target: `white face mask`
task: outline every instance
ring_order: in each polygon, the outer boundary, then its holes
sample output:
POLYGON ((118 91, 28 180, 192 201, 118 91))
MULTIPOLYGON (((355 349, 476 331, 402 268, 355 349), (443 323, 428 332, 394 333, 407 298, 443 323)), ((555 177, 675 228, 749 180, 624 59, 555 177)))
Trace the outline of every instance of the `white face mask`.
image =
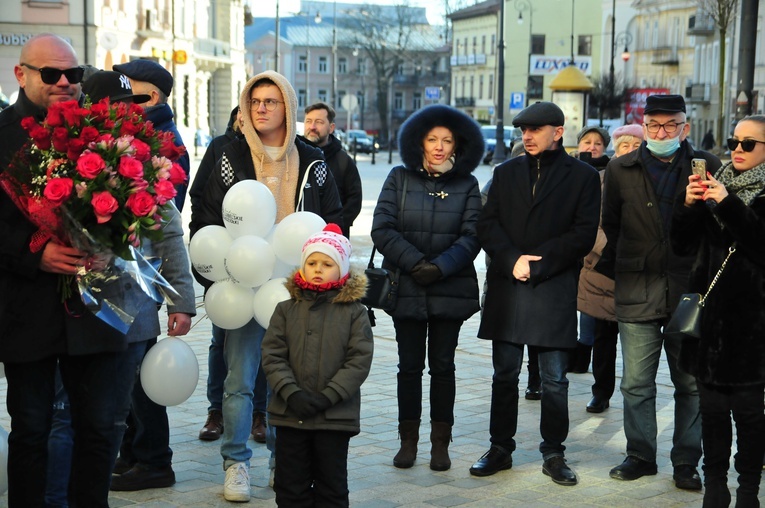
POLYGON ((671 156, 680 149, 680 136, 676 136, 676 137, 663 140, 647 139, 647 147, 650 152, 657 157, 664 158, 671 156))

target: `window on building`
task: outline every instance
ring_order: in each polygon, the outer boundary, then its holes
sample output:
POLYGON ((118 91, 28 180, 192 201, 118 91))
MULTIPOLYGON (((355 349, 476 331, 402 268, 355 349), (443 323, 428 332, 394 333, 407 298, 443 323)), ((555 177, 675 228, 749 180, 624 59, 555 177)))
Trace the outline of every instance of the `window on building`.
POLYGON ((488 98, 489 99, 493 99, 494 85, 494 76, 493 74, 489 74, 488 93, 487 92, 488 98))
POLYGON ((578 50, 577 54, 583 56, 592 56, 592 35, 578 35, 578 50))
POLYGON ((528 99, 541 99, 543 96, 544 81, 543 76, 528 76, 528 99))
POLYGON ((362 57, 358 59, 357 64, 357 73, 360 75, 366 75, 367 73, 367 65, 366 58, 362 57))
POLYGON ((495 55, 496 47, 497 46, 496 41, 496 34, 491 34, 491 42, 490 53, 491 55, 495 55))
POLYGON ((300 55, 298 59, 298 72, 302 73, 306 73, 307 71, 307 56, 305 55, 300 55))
POLYGON ((396 75, 403 75, 404 73, 404 64, 402 61, 398 61, 396 65, 395 72, 396 75))
POLYGON ((338 68, 337 70, 338 74, 347 74, 348 63, 347 58, 343 57, 339 57, 341 58, 338 58, 338 68))
POLYGON ((479 77, 478 96, 479 99, 483 99, 484 81, 484 76, 482 73, 479 77))
POLYGON ((358 103, 358 111, 363 112, 364 110, 365 99, 364 92, 362 91, 357 91, 356 94, 357 99, 358 103))
POLYGON ((297 93, 298 97, 298 107, 300 108, 304 108, 307 106, 306 101, 306 90, 304 89, 298 89, 297 93))
POLYGON ((336 107, 338 110, 344 110, 343 106, 342 105, 342 100, 346 94, 346 90, 339 90, 337 93, 337 102, 338 100, 336 107))
POLYGON ((466 77, 464 76, 462 76, 462 92, 461 96, 464 97, 465 97, 466 93, 466 77))
POLYGON ((422 63, 421 61, 417 61, 414 66, 414 74, 415 76, 419 76, 422 75, 422 63))
POLYGON ((403 92, 395 92, 394 97, 394 110, 397 111, 402 111, 404 108, 404 103, 403 92))
POLYGON ((471 98, 475 97, 474 92, 474 76, 475 75, 471 74, 470 79, 470 92, 469 97, 471 98))
POLYGON ((536 54, 541 55, 545 54, 545 34, 532 34, 531 39, 531 54, 536 54))
POLYGON ((468 54, 468 37, 465 37, 464 40, 463 45, 463 54, 466 55, 468 54))
POLYGON ((471 53, 474 54, 476 53, 477 49, 477 36, 473 36, 472 45, 472 49, 471 53))
POLYGON ((415 92, 413 94, 412 107, 414 111, 419 110, 422 106, 422 96, 421 92, 415 92))
POLYGON ((318 101, 323 102, 327 102, 328 100, 328 93, 326 89, 319 89, 318 92, 318 101))
POLYGON ((321 73, 328 73, 328 60, 326 56, 320 56, 319 59, 318 72, 321 73))
POLYGON ((486 35, 482 35, 481 50, 481 54, 486 54, 486 35))

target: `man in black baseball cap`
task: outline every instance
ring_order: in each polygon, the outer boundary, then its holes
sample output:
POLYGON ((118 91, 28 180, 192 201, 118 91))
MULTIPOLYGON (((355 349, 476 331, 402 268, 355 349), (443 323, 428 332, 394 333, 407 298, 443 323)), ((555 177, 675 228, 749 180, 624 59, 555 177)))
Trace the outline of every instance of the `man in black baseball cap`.
POLYGON ((90 76, 82 85, 82 92, 89 97, 92 103, 96 103, 107 96, 111 102, 120 102, 142 104, 150 100, 150 96, 146 94, 134 94, 129 78, 123 74, 113 71, 97 71, 90 76))
POLYGON ((495 168, 492 185, 477 224, 477 234, 482 246, 492 260, 487 276, 487 291, 478 337, 492 341, 494 371, 490 422, 491 448, 469 469, 473 476, 487 476, 511 467, 518 419, 518 380, 523 358, 523 345, 537 347, 542 384, 540 432, 543 441, 539 448, 543 459, 543 473, 559 485, 574 486, 579 480, 563 458, 568 431, 568 381, 566 377, 569 352, 577 343, 576 283, 580 260, 591 250, 596 238, 600 212, 600 180, 597 171, 589 165, 568 155, 561 145, 565 116, 558 106, 550 102, 538 102, 527 107, 513 119, 513 125, 521 129, 525 154, 502 163, 495 168))
MULTIPOLYGON (((166 408, 155 403, 147 397, 140 383, 140 377, 136 377, 132 398, 131 412, 128 421, 128 427, 120 449, 120 456, 116 463, 110 489, 114 491, 135 491, 153 488, 168 487, 176 482, 172 466, 172 451, 169 446, 169 425, 166 408)), ((150 97, 144 105, 146 119, 152 121, 156 130, 173 132, 176 146, 182 146, 183 142, 176 126, 172 110, 166 101, 173 88, 173 78, 169 71, 154 61, 140 59, 113 66, 114 70, 123 73, 129 78, 133 91, 150 97)), ((174 201, 178 210, 182 209, 186 194, 187 184, 176 186, 177 194, 174 201)), ((187 151, 177 161, 185 171, 188 179, 190 167, 189 155, 187 151)), ((147 342, 146 353, 157 341, 153 339, 147 342)))
POLYGON ((621 481, 632 481, 647 475, 657 475, 656 373, 659 369, 663 348, 674 388, 675 418, 670 455, 676 488, 700 491, 703 485, 696 467, 702 455, 698 389, 695 378, 679 368, 679 351, 685 338, 666 335, 662 331, 686 289, 695 256, 677 255, 669 245, 670 227, 674 203, 688 185, 692 159, 703 159, 708 172, 714 173, 721 165, 719 159, 710 153, 695 150, 686 140, 691 128, 686 117, 686 106, 682 95, 662 95, 647 96, 643 122, 644 144, 634 151, 611 160, 605 175, 602 227, 607 237, 607 245, 595 270, 615 279, 615 311, 619 326, 619 340, 622 348, 623 372, 620 389, 624 399, 624 428, 627 457, 610 471, 610 477, 621 481), (615 270, 617 259, 621 269, 615 270))

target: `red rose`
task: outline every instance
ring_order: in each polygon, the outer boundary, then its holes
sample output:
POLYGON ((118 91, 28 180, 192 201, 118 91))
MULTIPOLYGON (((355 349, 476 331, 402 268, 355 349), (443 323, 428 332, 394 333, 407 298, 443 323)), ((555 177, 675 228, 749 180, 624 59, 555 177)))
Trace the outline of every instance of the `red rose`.
POLYGON ((153 124, 153 122, 149 121, 145 121, 144 126, 144 135, 148 138, 153 138, 155 134, 155 130, 153 124))
POLYGON ((55 206, 59 206, 69 198, 72 192, 73 186, 73 181, 69 178, 51 178, 48 182, 43 192, 44 197, 50 201, 55 206))
POLYGON ((115 125, 116 124, 114 120, 108 119, 104 119, 103 122, 103 128, 107 130, 111 130, 114 129, 115 125))
POLYGON ((127 178, 134 180, 141 179, 143 176, 143 164, 139 161, 132 157, 127 156, 123 156, 119 158, 118 171, 119 174, 127 178))
POLYGON ((51 140, 54 149, 62 153, 66 153, 68 149, 69 139, 69 133, 65 127, 56 127, 53 131, 51 140))
POLYGON ((94 192, 91 201, 98 223, 101 224, 107 222, 111 219, 113 213, 118 210, 118 201, 107 191, 102 191, 100 192, 94 192))
POLYGON ((47 114, 45 121, 46 124, 51 127, 57 127, 63 125, 64 121, 60 105, 61 103, 55 103, 50 105, 48 109, 47 114))
POLYGON ((38 125, 30 131, 30 136, 33 140, 35 145, 41 150, 46 150, 50 149, 51 145, 51 141, 49 131, 43 127, 38 125))
POLYGON ((187 180, 187 176, 184 169, 177 163, 173 163, 170 170, 169 180, 175 185, 185 184, 187 180))
POLYGON ((67 157, 73 161, 76 162, 85 148, 86 144, 82 139, 77 138, 69 139, 69 145, 67 153, 67 157))
POLYGON ((108 105, 108 98, 105 98, 95 104, 92 104, 90 109, 91 113, 97 121, 102 121, 110 117, 110 109, 108 105))
POLYGON ((81 124, 83 116, 88 113, 88 110, 79 107, 78 103, 74 101, 69 101, 62 103, 62 114, 67 124, 71 126, 75 126, 79 127, 81 124))
POLYGON ((144 142, 138 139, 134 139, 132 142, 132 146, 135 150, 133 157, 138 160, 142 162, 148 161, 151 156, 151 147, 144 142))
POLYGON ((130 119, 125 119, 122 124, 120 130, 120 136, 133 136, 141 130, 141 125, 137 122, 141 120, 140 119, 132 118, 130 119), (130 120, 139 120, 137 121, 130 121, 130 120))
POLYGON ((171 182, 167 180, 161 180, 156 182, 154 186, 154 190, 156 194, 158 204, 161 205, 165 204, 176 196, 177 192, 175 188, 171 182))
POLYGON ((82 139, 86 144, 94 141, 99 138, 99 133, 98 129, 92 126, 84 126, 80 134, 80 139, 82 139))
POLYGON ((129 111, 128 109, 129 114, 134 115, 143 116, 144 112, 144 108, 140 104, 132 103, 129 107, 129 111))
POLYGON ((99 154, 91 152, 89 152, 80 156, 77 162, 76 167, 79 174, 83 177, 89 179, 93 179, 106 168, 105 162, 99 154))
POLYGON ((159 151, 162 156, 166 157, 171 160, 176 160, 185 152, 185 148, 182 146, 176 146, 174 142, 174 137, 172 133, 166 131, 166 135, 161 138, 161 145, 159 151))
POLYGON ((30 132, 33 128, 38 126, 38 124, 34 117, 29 116, 31 117, 26 117, 22 119, 21 124, 24 129, 30 132))
POLYGON ((153 197, 146 191, 140 191, 130 195, 127 200, 126 203, 127 208, 137 217, 145 217, 153 214, 156 208, 156 203, 153 197))

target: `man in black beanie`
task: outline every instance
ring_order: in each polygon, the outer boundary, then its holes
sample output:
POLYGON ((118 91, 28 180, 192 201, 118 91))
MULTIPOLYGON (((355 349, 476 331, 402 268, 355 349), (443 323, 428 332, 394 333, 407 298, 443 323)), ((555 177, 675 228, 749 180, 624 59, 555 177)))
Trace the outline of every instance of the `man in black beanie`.
POLYGON ((562 146, 564 115, 558 106, 550 102, 538 102, 527 107, 514 118, 513 125, 521 128, 525 154, 505 162, 495 168, 493 182, 477 225, 477 233, 482 246, 492 260, 486 275, 487 291, 478 337, 492 341, 494 371, 490 422, 491 448, 469 469, 473 476, 487 476, 512 467, 512 454, 516 448, 515 436, 518 416, 518 380, 523 358, 523 345, 537 346, 542 385, 540 432, 543 440, 539 448, 544 461, 542 472, 559 485, 576 486, 577 478, 564 459, 564 442, 568 433, 568 382, 566 375, 570 351, 577 343, 576 291, 580 260, 589 252, 595 241, 599 221, 600 201, 600 182, 598 172, 589 165, 568 155, 562 146))
POLYGON ((615 280, 615 302, 623 361, 623 374, 620 389, 624 399, 624 430, 627 441, 626 460, 610 471, 611 478, 629 481, 657 473, 656 375, 663 347, 674 387, 675 413, 673 443, 671 458, 676 486, 682 489, 699 490, 703 487, 696 467, 702 454, 698 391, 694 377, 679 370, 678 365, 681 338, 665 336, 663 330, 683 293, 687 290, 688 278, 695 256, 676 256, 670 247, 670 227, 673 203, 685 190, 691 170, 691 159, 701 158, 706 161, 707 171, 714 173, 722 165, 714 155, 694 149, 686 140, 690 130, 683 97, 678 95, 652 95, 647 98, 643 122, 644 142, 637 150, 611 160, 606 169, 602 224, 608 243, 595 269, 615 280))

